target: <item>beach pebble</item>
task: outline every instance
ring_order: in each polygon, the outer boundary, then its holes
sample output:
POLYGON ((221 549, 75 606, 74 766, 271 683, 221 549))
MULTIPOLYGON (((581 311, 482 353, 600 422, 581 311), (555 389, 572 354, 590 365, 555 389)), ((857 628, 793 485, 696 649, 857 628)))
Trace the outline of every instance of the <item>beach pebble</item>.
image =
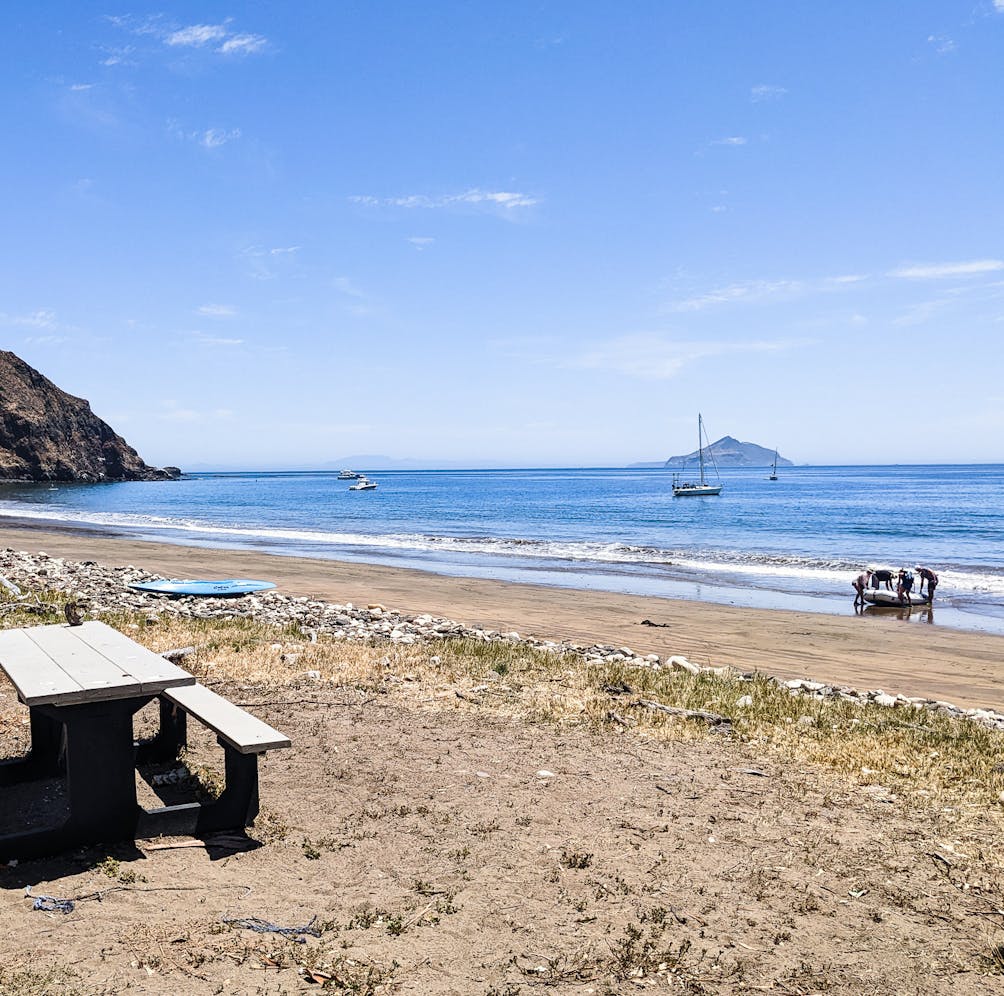
POLYGON ((536 772, 536 777, 541 778, 550 778, 555 777, 555 773, 546 769, 542 769, 536 772))
MULTIPOLYGON (((22 588, 38 587, 38 578, 45 577, 45 587, 74 599, 91 619, 130 611, 151 626, 176 618, 211 619, 245 618, 304 634, 315 644, 319 637, 333 642, 408 645, 456 638, 488 643, 515 642, 538 651, 578 658, 575 667, 613 665, 654 671, 663 666, 695 676, 704 674, 730 680, 753 681, 753 673, 742 674, 733 667, 697 666, 681 655, 667 656, 661 664, 658 654, 639 655, 629 647, 543 640, 466 625, 427 613, 408 615, 372 601, 359 610, 353 603, 336 604, 305 597, 291 597, 275 589, 259 596, 234 599, 185 597, 169 599, 128 589, 127 584, 158 578, 134 566, 104 567, 93 561, 77 561, 9 549, 0 552, 0 576, 22 588)), ((803 695, 863 705, 873 702, 884 707, 902 706, 914 710, 928 710, 957 719, 967 719, 989 729, 1004 731, 1004 714, 985 708, 962 709, 952 703, 845 686, 833 686, 806 678, 780 679, 763 674, 763 679, 795 696, 803 695)), ((753 697, 744 695, 737 700, 738 708, 747 708, 753 697)), ((296 663, 295 643, 285 658, 287 663, 296 663)), ((134 623, 122 627, 132 634, 141 628, 134 623)), ((282 653, 283 643, 270 643, 273 652, 282 653)), ((429 657, 430 665, 440 664, 439 655, 429 657)), ((203 663, 208 671, 216 666, 210 662, 203 663)), ((553 777, 549 771, 539 777, 553 777)))
POLYGON ((685 657, 679 656, 671 656, 668 661, 669 666, 675 669, 684 671, 695 676, 700 673, 700 667, 691 663, 685 657))

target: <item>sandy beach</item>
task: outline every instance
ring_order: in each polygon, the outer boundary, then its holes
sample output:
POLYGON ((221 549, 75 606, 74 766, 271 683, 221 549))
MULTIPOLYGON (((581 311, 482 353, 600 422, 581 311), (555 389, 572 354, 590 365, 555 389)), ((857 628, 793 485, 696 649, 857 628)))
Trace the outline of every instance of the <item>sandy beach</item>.
POLYGON ((640 653, 681 654, 698 664, 725 665, 787 677, 802 677, 864 689, 880 688, 909 695, 925 695, 967 707, 1004 708, 1004 637, 903 622, 893 616, 838 616, 732 606, 442 576, 424 572, 353 563, 171 545, 32 528, 4 528, 1 540, 6 547, 113 566, 131 564, 168 577, 251 577, 271 580, 286 594, 359 604, 379 603, 407 613, 427 612, 471 625, 587 645, 598 643, 628 646, 640 653))

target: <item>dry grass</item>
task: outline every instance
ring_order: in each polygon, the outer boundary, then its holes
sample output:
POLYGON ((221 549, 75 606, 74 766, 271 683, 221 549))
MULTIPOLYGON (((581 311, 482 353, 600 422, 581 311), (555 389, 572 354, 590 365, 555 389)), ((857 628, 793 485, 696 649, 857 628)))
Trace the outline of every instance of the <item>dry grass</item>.
MULTIPOLYGON (((353 687, 375 693, 394 692, 415 699, 424 708, 479 708, 526 721, 629 730, 633 735, 671 741, 719 736, 704 723, 679 719, 641 705, 642 700, 729 717, 733 736, 763 756, 823 767, 867 785, 880 786, 910 804, 938 810, 979 811, 1001 825, 1004 814, 1004 735, 971 722, 922 709, 891 708, 792 694, 762 674, 745 681, 740 675, 724 676, 627 667, 623 663, 594 664, 572 653, 557 654, 516 643, 453 638, 429 644, 348 643, 321 636, 313 643, 294 626, 280 627, 244 618, 200 620, 161 614, 153 625, 144 614, 121 613, 103 619, 158 652, 186 645, 198 648, 184 663, 203 683, 242 686, 262 695, 293 688, 353 687), (738 706, 748 696, 752 704, 738 706)), ((4 627, 60 621, 63 594, 40 591, 37 600, 53 612, 7 612, 4 627)))
MULTIPOLYGON (((321 636, 313 643, 294 627, 277 627, 246 618, 193 620, 162 613, 154 624, 146 614, 117 614, 104 620, 157 652, 188 645, 198 648, 184 663, 199 679, 241 702, 322 702, 340 690, 354 689, 366 696, 389 696, 418 710, 485 712, 526 722, 664 742, 713 740, 725 736, 740 744, 752 770, 770 779, 772 766, 796 766, 839 793, 855 782, 924 812, 938 829, 930 857, 957 894, 1004 895, 1004 869, 999 848, 1004 788, 1004 736, 972 723, 924 710, 896 709, 793 695, 764 676, 700 675, 587 662, 579 655, 538 650, 523 644, 459 639, 406 646, 350 643, 321 636), (730 717, 729 731, 647 708, 646 701, 730 717)), ((239 966, 257 958, 263 971, 286 968, 333 991, 381 993, 395 966, 388 961, 349 959, 345 947, 369 931, 396 936, 453 914, 452 896, 417 880, 407 905, 355 911, 352 916, 324 924, 321 942, 309 948, 281 939, 264 948, 228 926, 153 927, 135 936, 134 961, 154 971, 201 979, 202 964, 223 959, 239 966)), ((694 973, 714 972, 720 986, 739 970, 739 961, 706 964, 670 933, 666 911, 655 907, 603 942, 512 962, 520 980, 494 990, 498 995, 613 978, 615 987, 644 978, 667 985, 685 959, 694 973)), ((74 992, 74 978, 37 975, 26 965, 0 968, 0 993, 74 992)), ((590 872, 602 858, 591 846, 557 851, 552 874, 558 877, 590 872)), ((784 887, 776 874, 754 863, 733 873, 749 877, 743 892, 758 902, 784 887)), ((825 990, 827 966, 807 964, 787 970, 790 992, 825 990)), ((302 837, 303 856, 314 867, 349 840, 334 835, 302 837)), ((31 625, 62 620, 60 595, 39 595, 55 607, 52 613, 8 611, 2 625, 31 625)), ((981 965, 987 975, 1004 975, 1004 947, 989 920, 981 965)), ((819 864, 833 848, 823 829, 802 834, 808 866, 819 864)), ((259 839, 286 837, 286 827, 269 827, 267 810, 255 828, 259 839)), ((798 916, 810 919, 818 914, 818 898, 806 891, 798 916)), ((476 845, 501 827, 487 822, 469 827, 476 845)), ((211 783, 214 772, 197 770, 200 781, 211 783)))

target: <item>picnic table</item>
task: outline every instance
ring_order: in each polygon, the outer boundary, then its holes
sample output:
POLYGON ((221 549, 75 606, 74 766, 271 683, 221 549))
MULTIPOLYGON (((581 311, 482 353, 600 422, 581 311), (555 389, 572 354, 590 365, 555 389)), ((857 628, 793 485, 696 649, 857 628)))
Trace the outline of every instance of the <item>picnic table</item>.
POLYGON ((29 828, 0 836, 0 861, 48 855, 83 845, 156 835, 235 827, 247 825, 257 812, 257 755, 266 749, 291 745, 283 735, 199 684, 194 676, 98 620, 75 625, 47 625, 0 631, 0 665, 29 711, 31 750, 26 756, 0 762, 0 786, 64 777, 68 812, 61 825, 29 828), (219 799, 209 804, 188 803, 147 811, 138 806, 136 788, 136 757, 163 760, 176 756, 187 740, 184 716, 190 713, 215 730, 226 753, 227 784, 219 799), (156 697, 160 699, 161 734, 143 746, 134 742, 133 715, 156 697))

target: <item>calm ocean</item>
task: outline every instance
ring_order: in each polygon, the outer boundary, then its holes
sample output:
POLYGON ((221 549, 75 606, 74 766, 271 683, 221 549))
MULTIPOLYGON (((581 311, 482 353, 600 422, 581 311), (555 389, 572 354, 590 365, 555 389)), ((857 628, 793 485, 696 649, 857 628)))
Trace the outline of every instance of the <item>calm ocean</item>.
POLYGON ((908 620, 1004 633, 1004 465, 971 466, 805 467, 781 469, 779 482, 768 482, 766 469, 723 471, 724 493, 720 498, 672 498, 667 471, 619 469, 371 472, 379 490, 354 493, 332 473, 191 474, 176 482, 47 487, 8 485, 0 488, 0 517, 13 525, 16 519, 157 541, 393 565, 447 574, 853 615, 851 579, 865 564, 929 565, 941 575, 935 611, 913 611, 908 620))

